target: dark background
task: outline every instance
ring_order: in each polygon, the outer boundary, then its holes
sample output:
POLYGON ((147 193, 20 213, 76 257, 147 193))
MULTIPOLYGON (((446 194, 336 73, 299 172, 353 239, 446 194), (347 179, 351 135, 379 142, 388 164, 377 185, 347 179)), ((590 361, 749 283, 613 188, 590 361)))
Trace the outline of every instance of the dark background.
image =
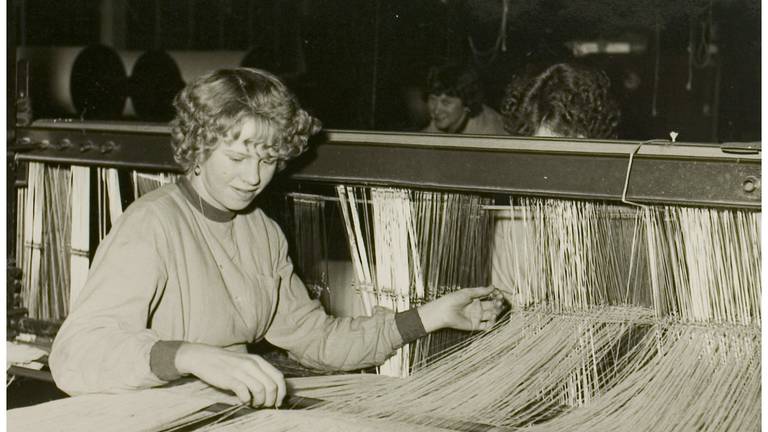
MULTIPOLYGON (((447 59, 475 65, 483 78, 488 104, 497 108, 511 74, 573 59, 566 42, 576 40, 632 40, 645 47, 641 52, 617 55, 592 55, 579 60, 603 67, 612 79, 614 94, 621 101, 623 117, 620 138, 641 140, 666 137, 674 129, 683 141, 751 141, 760 139, 760 0, 507 0, 506 29, 500 30, 504 0, 196 0, 13 0, 8 3, 9 29, 17 47, 84 46, 101 43, 117 50, 247 50, 250 66, 257 66, 282 75, 306 107, 331 128, 391 130, 416 130, 424 124, 423 112, 408 110, 406 94, 418 95, 429 66, 447 59), (505 52, 500 43, 493 49, 498 36, 505 36, 505 52), (692 46, 697 54, 691 62, 688 47, 692 46), (707 55, 707 45, 717 50, 707 55), (685 89, 690 75, 691 89, 685 89)), ((84 114, 40 111, 35 116, 80 116, 84 114)), ((31 76, 30 88, 34 88, 40 77, 31 76)), ((168 120, 158 113, 157 119, 144 117, 138 120, 168 120)), ((174 81, 158 78, 157 84, 174 81)))

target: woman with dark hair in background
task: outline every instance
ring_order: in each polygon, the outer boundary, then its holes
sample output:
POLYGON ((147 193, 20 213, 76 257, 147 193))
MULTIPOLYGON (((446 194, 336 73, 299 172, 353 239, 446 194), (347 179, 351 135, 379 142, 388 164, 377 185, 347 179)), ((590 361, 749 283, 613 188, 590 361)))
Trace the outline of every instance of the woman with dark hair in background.
POLYGON ((503 126, 503 119, 499 113, 484 104, 483 93, 479 77, 474 70, 451 64, 431 68, 427 80, 427 103, 431 120, 427 128, 422 132, 439 133, 484 134, 501 135, 506 135, 503 126))
POLYGON ((515 77, 507 87, 502 107, 504 118, 505 128, 510 135, 524 136, 564 137, 606 139, 616 138, 616 133, 620 118, 619 107, 610 94, 610 81, 604 72, 573 64, 561 63, 551 66, 535 77, 515 77))

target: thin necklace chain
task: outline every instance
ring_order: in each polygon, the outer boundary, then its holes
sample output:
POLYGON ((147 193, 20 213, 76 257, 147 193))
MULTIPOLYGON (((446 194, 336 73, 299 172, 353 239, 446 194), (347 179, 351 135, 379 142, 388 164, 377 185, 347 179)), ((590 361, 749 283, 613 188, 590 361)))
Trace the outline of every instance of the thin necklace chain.
POLYGON ((202 214, 204 218, 206 217, 205 212, 202 201, 202 199, 199 193, 197 193, 198 198, 199 202, 199 206, 202 214))
MULTIPOLYGON (((236 256, 238 255, 238 249, 236 241, 233 234, 234 229, 234 225, 235 224, 231 223, 228 230, 230 240, 232 241, 233 249, 234 250, 230 253, 225 244, 214 235, 214 237, 229 258, 230 260, 234 261, 236 256)), ((200 193, 197 194, 199 205, 200 210, 203 216, 204 220, 208 220, 205 213, 205 208, 200 193)))

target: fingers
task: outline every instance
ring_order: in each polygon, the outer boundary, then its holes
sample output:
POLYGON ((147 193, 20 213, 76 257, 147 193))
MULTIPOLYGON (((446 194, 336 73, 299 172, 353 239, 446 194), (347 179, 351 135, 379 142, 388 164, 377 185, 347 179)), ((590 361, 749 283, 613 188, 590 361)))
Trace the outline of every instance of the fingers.
POLYGON ((280 371, 259 356, 229 351, 221 348, 203 344, 186 343, 182 345, 176 355, 175 362, 177 369, 194 375, 213 386, 233 391, 242 402, 251 404, 255 407, 264 406, 268 407, 279 406, 282 402, 286 394, 286 386, 284 377, 280 371))
POLYGON ((248 359, 243 359, 246 363, 238 370, 234 372, 229 387, 241 401, 255 407, 269 407, 276 406, 278 387, 276 383, 262 371, 260 367, 255 361, 248 359))
POLYGON ((236 362, 224 367, 228 369, 225 373, 230 376, 223 386, 232 390, 241 401, 255 407, 277 407, 285 395, 285 384, 281 373, 267 362, 255 356, 243 355, 236 362))
POLYGON ((501 313, 503 312, 506 307, 505 301, 500 291, 496 290, 486 299, 480 302, 481 308, 479 328, 481 330, 486 330, 492 327, 501 313))
POLYGON ((494 315, 497 315, 503 311, 507 306, 505 300, 502 298, 496 298, 492 297, 487 300, 481 301, 481 306, 483 312, 489 311, 494 313, 494 315))
POLYGON ((252 399, 250 391, 246 384, 236 379, 234 379, 228 387, 232 390, 241 402, 245 403, 252 404, 252 399))
POLYGON ((486 321, 481 321, 477 327, 477 330, 481 331, 485 331, 490 329, 495 323, 496 322, 486 321))
POLYGON ((271 364, 265 360, 259 357, 255 357, 261 369, 271 381, 271 382, 275 384, 275 395, 274 406, 280 406, 287 393, 286 383, 283 374, 271 364))
POLYGON ((487 310, 483 310, 481 317, 481 322, 495 321, 497 317, 498 313, 495 309, 491 309, 487 310))
POLYGON ((498 288, 494 288, 494 290, 491 295, 491 297, 495 300, 497 300, 503 302, 505 299, 504 293, 499 289, 498 288))
POLYGON ((251 404, 255 407, 263 406, 268 407, 277 406, 278 396, 281 392, 280 385, 283 386, 282 394, 280 398, 284 397, 284 380, 276 378, 278 373, 276 370, 267 372, 268 369, 274 369, 271 365, 256 356, 246 359, 247 363, 239 377, 247 386, 252 397, 251 404), (277 384, 280 380, 281 384, 277 384))
POLYGON ((269 407, 274 405, 276 390, 275 384, 262 373, 259 367, 254 364, 255 372, 245 376, 243 379, 248 386, 252 397, 251 404, 254 407, 269 407))
POLYGON ((466 288, 461 291, 471 299, 481 298, 487 296, 494 292, 495 288, 491 286, 487 286, 489 287, 484 287, 466 288))
POLYGON ((495 323, 499 312, 493 305, 493 301, 483 301, 477 313, 473 314, 474 316, 471 320, 471 330, 486 330, 492 327, 495 323))
POLYGON ((255 365, 241 365, 238 369, 233 371, 228 386, 242 402, 254 407, 266 406, 266 397, 265 384, 257 376, 253 369, 255 365))

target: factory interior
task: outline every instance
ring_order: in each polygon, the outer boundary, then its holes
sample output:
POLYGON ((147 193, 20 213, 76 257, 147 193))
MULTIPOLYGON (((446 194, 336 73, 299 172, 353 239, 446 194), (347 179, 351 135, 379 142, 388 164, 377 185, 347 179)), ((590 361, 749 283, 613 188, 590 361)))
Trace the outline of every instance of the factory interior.
POLYGON ((185 0, 9 0, 7 4, 6 227, 6 418, 8 431, 479 431, 761 431, 761 50, 760 0, 185 0))

